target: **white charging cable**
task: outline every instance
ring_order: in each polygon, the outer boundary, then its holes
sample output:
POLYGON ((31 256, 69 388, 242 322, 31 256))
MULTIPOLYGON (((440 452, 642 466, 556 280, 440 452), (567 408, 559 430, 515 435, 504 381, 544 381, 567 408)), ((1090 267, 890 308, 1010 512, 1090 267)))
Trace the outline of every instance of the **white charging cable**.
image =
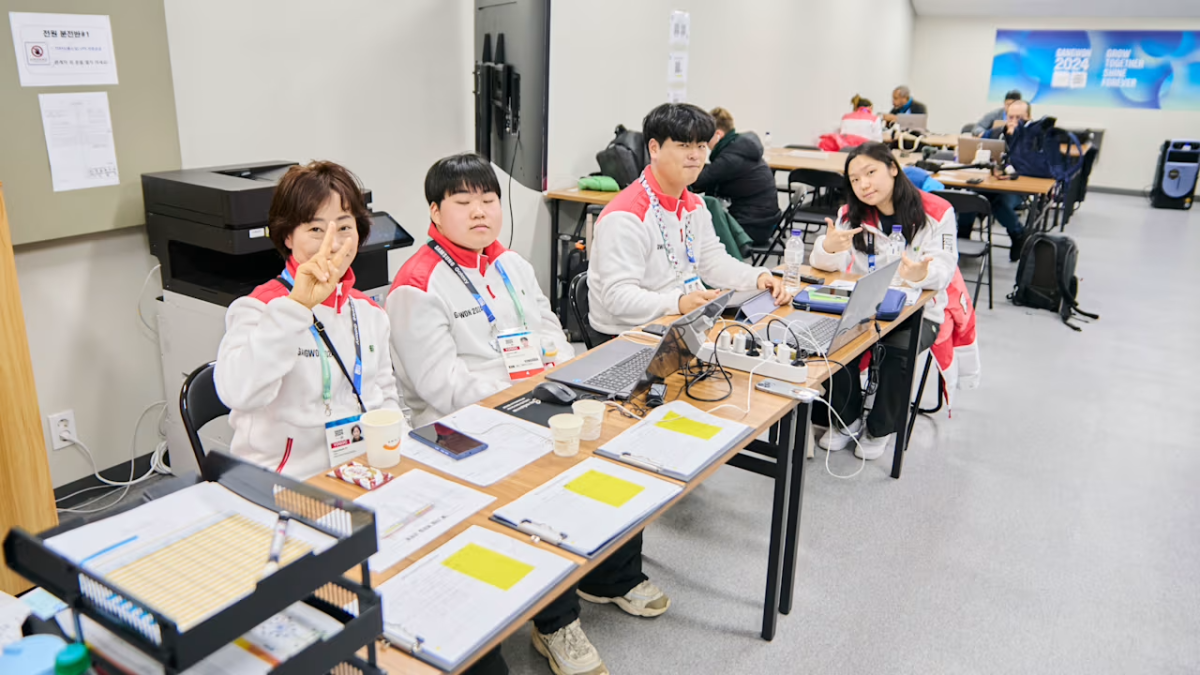
POLYGON ((94 477, 104 485, 86 488, 61 498, 56 499, 56 503, 89 491, 106 487, 121 488, 119 497, 113 502, 100 508, 88 510, 84 508, 116 493, 108 492, 70 509, 57 509, 61 513, 74 513, 83 514, 96 513, 109 509, 123 501, 131 486, 144 482, 156 474, 173 474, 166 462, 167 443, 160 438, 164 436, 162 426, 166 411, 166 401, 159 401, 148 406, 143 410, 136 421, 130 444, 131 455, 130 462, 130 478, 126 481, 113 481, 105 478, 101 475, 90 448, 76 436, 68 431, 59 432, 59 438, 71 442, 87 457, 92 466, 94 477), (149 469, 144 475, 134 478, 134 464, 136 459, 137 433, 146 414, 157 406, 162 406, 159 422, 157 427, 160 439, 151 456, 149 469))

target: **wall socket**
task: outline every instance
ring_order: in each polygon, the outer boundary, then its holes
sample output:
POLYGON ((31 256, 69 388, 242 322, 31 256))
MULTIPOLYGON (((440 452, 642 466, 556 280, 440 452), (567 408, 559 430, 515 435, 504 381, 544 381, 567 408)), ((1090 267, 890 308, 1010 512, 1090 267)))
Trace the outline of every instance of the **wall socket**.
POLYGON ((73 445, 71 441, 64 440, 61 436, 63 431, 67 431, 73 437, 77 438, 75 420, 73 410, 67 410, 49 416, 50 432, 52 443, 52 449, 57 450, 73 445))

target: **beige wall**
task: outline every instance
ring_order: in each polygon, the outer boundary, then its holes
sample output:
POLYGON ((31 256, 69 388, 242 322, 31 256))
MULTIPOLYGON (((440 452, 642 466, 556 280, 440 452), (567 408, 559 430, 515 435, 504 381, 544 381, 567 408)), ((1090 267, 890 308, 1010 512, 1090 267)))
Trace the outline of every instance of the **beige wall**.
MULTIPOLYGON (((1066 29, 1129 30, 1200 30, 1200 19, 1087 19, 932 18, 922 17, 916 20, 915 28, 912 67, 914 93, 930 106, 930 127, 955 131, 999 105, 987 101, 996 28, 1061 30, 1066 29)), ((1160 145, 1168 138, 1195 138, 1200 135, 1200 111, 1171 111, 1081 107, 1035 104, 1034 116, 1053 115, 1058 117, 1060 125, 1072 128, 1102 128, 1106 130, 1101 154, 1090 178, 1090 185, 1141 191, 1152 184, 1160 145)))

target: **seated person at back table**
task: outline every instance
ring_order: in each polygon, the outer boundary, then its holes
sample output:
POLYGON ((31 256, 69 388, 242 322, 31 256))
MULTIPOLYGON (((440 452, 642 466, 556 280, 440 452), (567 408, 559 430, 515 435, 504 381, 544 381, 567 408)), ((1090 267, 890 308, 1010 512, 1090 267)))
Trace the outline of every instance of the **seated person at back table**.
POLYGON ((892 94, 892 98, 894 106, 890 113, 883 115, 885 121, 892 123, 896 121, 896 115, 901 114, 927 114, 927 108, 924 104, 913 99, 909 87, 905 85, 901 85, 894 90, 892 94))
MULTIPOLYGON (((984 195, 989 201, 996 220, 1005 228, 1011 240, 1009 259, 1014 262, 1019 259, 1026 237, 1022 223, 1015 209, 1022 203, 1023 196, 1009 193, 985 193, 984 195)), ((1008 106, 1006 125, 985 131, 984 137, 1009 141, 1016 128, 1028 122, 1031 117, 1031 104, 1022 100, 1015 100, 1008 106)), ((958 223, 959 237, 968 239, 976 219, 971 215, 965 214, 959 216, 958 223)))
POLYGON ((873 112, 873 103, 869 100, 856 95, 852 99, 852 112, 844 115, 838 132, 844 136, 856 136, 865 138, 869 141, 882 141, 883 135, 881 118, 873 112))
MULTIPOLYGON (((528 331, 537 338, 529 342, 531 348, 554 345, 559 361, 575 356, 548 301, 539 288, 532 265, 497 241, 503 224, 500 184, 490 163, 471 152, 441 159, 428 170, 424 191, 432 223, 428 232, 431 241, 406 262, 396 277, 385 306, 392 325, 391 347, 399 381, 419 427, 509 387, 513 380, 528 376, 524 370, 510 371, 498 345, 502 336, 528 331)), ((579 624, 580 598, 599 604, 615 604, 630 615, 654 617, 666 612, 671 600, 641 572, 642 537, 640 533, 534 618, 533 643, 558 675, 604 675, 608 671, 579 624)), ((508 672, 498 647, 468 671, 472 675, 497 675, 508 672)))
POLYGON ((705 166, 691 188, 693 192, 704 193, 730 201, 729 212, 756 244, 764 245, 768 243, 782 215, 778 202, 778 193, 773 172, 763 157, 763 146, 756 134, 749 132, 740 133, 735 130, 733 116, 726 109, 718 107, 711 111, 716 123, 716 131, 709 142, 711 162, 705 166))
POLYGON ((996 127, 996 122, 1003 122, 1007 120, 1007 110, 1011 103, 1023 99, 1020 90, 1011 90, 1006 95, 1002 107, 991 111, 982 116, 973 128, 972 133, 975 136, 982 136, 989 131, 996 127))
POLYGON ((707 144, 717 129, 712 116, 692 104, 663 104, 649 112, 642 125, 652 161, 639 179, 626 188, 605 208, 595 223, 589 267, 589 320, 595 331, 613 336, 667 315, 686 314, 718 296, 719 290, 705 290, 704 285, 733 290, 770 289, 778 305, 791 301, 781 281, 765 269, 752 267, 731 257, 714 232, 711 217, 702 200, 686 188, 700 175, 707 144))
POLYGON ((279 279, 269 281, 231 304, 226 314, 226 332, 219 347, 214 380, 219 397, 231 410, 229 420, 234 431, 231 454, 289 476, 303 480, 331 468, 331 453, 325 430, 328 422, 345 419, 348 435, 359 413, 382 408, 401 408, 389 350, 390 328, 385 312, 354 287, 355 277, 350 266, 361 243, 369 236, 370 220, 357 179, 345 168, 331 162, 317 162, 289 169, 275 190, 269 212, 268 235, 287 261, 279 279), (314 325, 319 319, 333 346, 326 346, 314 325))
MULTIPOLYGON (((829 451, 841 450, 859 437, 855 456, 871 460, 883 455, 896 432, 900 431, 900 416, 909 402, 911 373, 914 366, 903 352, 910 342, 910 330, 918 330, 918 353, 930 347, 937 337, 948 300, 946 290, 958 269, 954 210, 946 200, 917 189, 905 175, 891 151, 882 143, 866 143, 851 150, 847 157, 845 173, 847 204, 839 211, 837 224, 827 218, 828 230, 815 241, 809 263, 817 269, 864 275, 896 261, 881 250, 894 227, 899 227, 907 244, 896 275, 903 286, 936 292, 933 300, 926 305, 921 325, 896 329, 881 340, 887 347, 878 366, 878 385, 873 406, 864 425, 862 418, 864 402, 856 360, 836 372, 832 378, 831 403, 846 426, 842 427, 831 414, 828 430, 817 443, 829 451)), ((814 421, 821 423, 828 410, 824 404, 814 407, 814 421)))

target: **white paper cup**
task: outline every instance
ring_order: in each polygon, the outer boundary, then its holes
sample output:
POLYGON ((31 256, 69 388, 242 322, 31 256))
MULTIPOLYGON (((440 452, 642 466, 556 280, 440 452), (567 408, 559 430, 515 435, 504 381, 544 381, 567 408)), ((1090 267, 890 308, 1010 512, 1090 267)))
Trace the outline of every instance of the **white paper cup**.
POLYGON ((362 415, 360 419, 367 448, 367 460, 370 465, 377 468, 387 468, 397 465, 401 458, 400 450, 402 439, 404 417, 399 410, 382 409, 368 412, 362 415))
POLYGON ((572 406, 574 414, 584 419, 579 439, 586 441, 597 440, 601 434, 606 406, 604 402, 595 400, 586 399, 575 401, 572 406))
POLYGON ((573 414, 560 414, 550 417, 549 423, 552 433, 554 454, 561 457, 568 457, 575 456, 579 449, 580 435, 584 422, 581 416, 573 414))

